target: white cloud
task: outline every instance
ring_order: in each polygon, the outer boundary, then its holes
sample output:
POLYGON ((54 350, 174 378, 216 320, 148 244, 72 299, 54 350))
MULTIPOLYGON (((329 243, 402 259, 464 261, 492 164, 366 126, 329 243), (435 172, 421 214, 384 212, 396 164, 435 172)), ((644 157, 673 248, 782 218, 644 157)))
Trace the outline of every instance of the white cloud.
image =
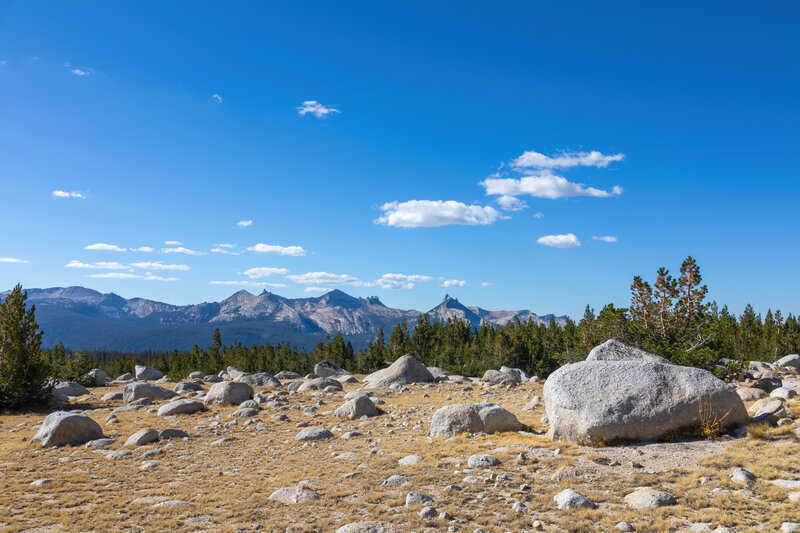
POLYGON ((126 252, 128 248, 123 248, 113 244, 99 243, 89 245, 83 248, 86 250, 103 251, 126 252))
POLYGON ((246 276, 252 279, 259 279, 265 277, 276 275, 286 275, 290 272, 286 268, 264 267, 255 267, 244 271, 241 274, 246 276))
POLYGON ((364 286, 377 286, 386 289, 412 289, 415 287, 415 283, 422 282, 432 281, 433 277, 422 275, 410 275, 394 273, 386 273, 377 280, 370 282, 364 283, 364 286))
POLYGON ((138 248, 131 249, 131 251, 136 252, 153 252, 154 248, 147 246, 142 246, 138 248))
POLYGON ((317 118, 325 118, 326 116, 340 113, 339 110, 331 106, 325 106, 316 101, 304 101, 301 107, 297 107, 299 116, 303 116, 307 114, 312 114, 317 118))
POLYGON ((223 99, 220 95, 215 93, 211 97, 216 103, 220 103, 224 100, 223 99))
POLYGON ((191 268, 189 266, 181 264, 164 264, 160 262, 142 262, 132 263, 131 266, 144 270, 173 270, 187 271, 191 268))
POLYGON ((259 243, 246 249, 254 252, 290 256, 305 256, 307 252, 306 250, 299 246, 286 246, 270 245, 259 243))
POLYGON ((162 248, 162 253, 181 253, 189 255, 199 256, 200 255, 204 255, 204 253, 189 249, 182 246, 172 247, 162 248))
POLYGON ((528 207, 525 202, 513 196, 504 195, 499 197, 496 201, 504 210, 509 211, 519 211, 523 210, 528 207))
POLYGON ((345 284, 356 285, 362 285, 362 283, 358 278, 345 274, 334 274, 326 272, 307 272, 309 273, 294 275, 286 275, 287 278, 298 284, 305 285, 341 285, 345 284))
POLYGON ((240 280, 238 281, 210 281, 209 283, 212 285, 239 286, 256 287, 263 287, 278 288, 284 288, 287 286, 285 284, 277 283, 259 282, 255 282, 246 280, 240 280))
POLYGON ((240 252, 235 252, 230 250, 226 248, 217 247, 213 247, 210 251, 214 253, 217 253, 231 255, 240 255, 240 252))
POLYGON ((466 287, 468 283, 464 280, 446 279, 441 278, 442 282, 441 287, 466 287))
POLYGON ((85 195, 79 192, 75 191, 70 192, 61 190, 55 190, 51 193, 54 197, 63 198, 75 198, 86 199, 85 195))
POLYGON ((438 227, 452 224, 473 225, 485 225, 490 224, 503 217, 500 212, 490 206, 468 205, 455 201, 442 201, 413 200, 405 202, 391 202, 383 204, 380 209, 385 213, 374 222, 379 224, 404 228, 429 227, 438 227))
POLYGON ((169 240, 164 242, 164 244, 168 246, 178 246, 182 245, 182 242, 174 240, 169 240))
POLYGON ((544 218, 544 214, 542 212, 538 212, 532 215, 534 219, 540 219, 544 218))
POLYGON ((608 243, 614 243, 618 242, 618 238, 615 236, 595 236, 591 239, 608 243))
POLYGON ((329 288, 319 287, 306 287, 303 292, 312 293, 323 293, 328 292, 332 289, 329 288))
POLYGON ((537 243, 550 247, 561 248, 569 248, 581 246, 580 240, 572 233, 566 234, 544 236, 537 239, 537 243))
POLYGON ((605 155, 598 151, 584 152, 566 152, 553 156, 549 156, 533 151, 526 151, 520 156, 512 161, 511 165, 515 167, 530 168, 567 168, 583 166, 584 167, 596 167, 603 168, 608 166, 612 162, 620 161, 624 160, 625 154, 605 155))
POLYGON ((64 266, 67 268, 90 269, 126 270, 130 270, 129 266, 116 262, 104 262, 86 263, 76 260, 72 260, 64 266))
POLYGON ((14 263, 16 264, 29 263, 30 261, 20 259, 13 257, 0 257, 0 263, 14 263))
POLYGON ((241 228, 248 227, 252 225, 254 221, 250 220, 241 220, 236 223, 237 226, 241 228))
POLYGON ((72 73, 78 76, 84 76, 90 74, 90 73, 89 69, 84 69, 84 70, 76 68, 70 70, 72 73))
POLYGON ((167 282, 174 281, 178 281, 178 278, 157 276, 150 273, 144 275, 122 272, 107 272, 109 273, 93 274, 86 276, 93 278, 129 279, 139 279, 147 281, 162 281, 167 282))
POLYGON ((234 248, 235 246, 236 245, 225 243, 221 243, 219 244, 215 244, 215 247, 228 248, 234 248))
POLYGON ((147 281, 160 281, 167 282, 178 281, 179 279, 180 278, 170 277, 164 277, 156 275, 150 274, 149 273, 142 278, 143 279, 147 281))
POLYGON ((492 283, 488 282, 481 282, 481 287, 489 287, 493 285, 492 283))
POLYGON ((518 179, 512 178, 488 178, 480 184, 485 187, 487 195, 496 195, 511 196, 528 195, 540 198, 554 199, 578 196, 601 197, 609 197, 622 194, 623 190, 618 186, 614 186, 611 191, 602 190, 591 187, 586 187, 582 184, 570 182, 562 177, 545 171, 535 175, 522 177, 518 179))

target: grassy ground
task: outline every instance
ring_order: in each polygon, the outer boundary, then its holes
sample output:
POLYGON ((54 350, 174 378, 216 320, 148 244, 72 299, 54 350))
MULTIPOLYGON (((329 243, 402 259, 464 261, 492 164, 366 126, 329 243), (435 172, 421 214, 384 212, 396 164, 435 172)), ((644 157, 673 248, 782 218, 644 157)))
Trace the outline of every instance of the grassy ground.
POLYGON ((760 437, 599 448, 549 442, 542 434, 543 403, 526 411, 531 398, 541 394, 541 384, 526 384, 510 390, 473 386, 466 392, 463 385, 412 385, 406 393, 378 391, 387 414, 362 422, 338 419, 327 413, 343 402, 338 395, 313 396, 310 392, 291 395, 287 410, 266 406, 258 417, 269 429, 260 431, 230 416, 234 407, 215 408, 192 415, 162 418, 144 409, 118 415, 119 424, 105 424, 105 417, 122 402, 103 402, 98 399, 116 386, 94 389, 97 398, 72 402, 75 409, 96 409, 91 415, 116 442, 101 453, 84 447, 44 448, 29 443, 46 412, 0 414, 1 530, 6 531, 250 531, 258 523, 267 531, 332 531, 345 524, 361 520, 380 520, 394 525, 396 531, 442 531, 453 525, 469 533, 479 526, 488 532, 533 530, 534 521, 541 521, 547 531, 613 531, 614 525, 625 519, 639 531, 683 530, 697 523, 733 527, 737 531, 779 531, 782 521, 800 521, 800 503, 788 500, 788 492, 771 484, 770 479, 800 479, 800 444, 781 432, 761 432, 760 437), (534 433, 513 433, 431 440, 426 435, 433 410, 448 403, 495 401, 516 414, 534 433), (639 485, 671 490, 679 502, 676 506, 640 511, 631 510, 622 499, 639 485), (191 441, 173 440, 135 448, 123 446, 126 437, 147 426, 159 430, 173 426, 188 431, 191 441), (433 497, 437 512, 448 511, 456 520, 420 519, 417 508, 405 509, 405 495, 413 489, 433 497), (303 483, 319 492, 321 499, 291 506, 267 499, 274 490, 303 483), (597 510, 557 511, 552 497, 564 488, 575 488, 599 505, 597 510), (294 440, 298 421, 333 430, 334 439, 305 445, 294 440), (478 453, 493 453, 503 464, 488 471, 466 471, 468 456, 478 453), (730 471, 738 465, 752 471, 759 479, 748 492, 728 480, 730 471), (411 486, 380 486, 381 481, 393 473, 408 476, 411 486), (400 467, 396 460, 410 454, 421 455, 421 463, 400 467), (129 448, 134 455, 114 460, 106 459, 105 453, 129 448), (173 508, 153 507, 156 502, 179 499, 190 503, 173 508), (323 400, 314 419, 302 410, 323 400), (146 460, 141 455, 158 447, 166 453, 146 460), (520 500, 529 508, 518 514, 511 506, 520 500), (363 435, 342 440, 341 433, 359 430, 363 435), (53 482, 35 488, 30 482, 46 477, 53 482), (211 444, 222 436, 236 439, 220 446, 211 444), (467 475, 477 475, 478 482, 464 483, 467 475), (238 425, 210 427, 236 420, 238 425), (141 469, 148 460, 155 464, 151 469, 141 469), (459 491, 446 489, 450 484, 463 488, 459 491), (290 421, 274 420, 283 413, 290 421))

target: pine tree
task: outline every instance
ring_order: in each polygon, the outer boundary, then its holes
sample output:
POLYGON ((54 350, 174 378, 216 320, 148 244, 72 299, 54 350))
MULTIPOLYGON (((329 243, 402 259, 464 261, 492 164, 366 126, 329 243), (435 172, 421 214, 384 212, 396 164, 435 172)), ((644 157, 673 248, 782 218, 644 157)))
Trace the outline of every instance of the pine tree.
POLYGON ((26 310, 27 293, 22 293, 22 287, 18 284, 7 296, 4 302, 0 303, 0 407, 16 407, 30 403, 47 400, 50 394, 50 368, 46 357, 41 348, 42 335, 35 318, 35 305, 26 310))

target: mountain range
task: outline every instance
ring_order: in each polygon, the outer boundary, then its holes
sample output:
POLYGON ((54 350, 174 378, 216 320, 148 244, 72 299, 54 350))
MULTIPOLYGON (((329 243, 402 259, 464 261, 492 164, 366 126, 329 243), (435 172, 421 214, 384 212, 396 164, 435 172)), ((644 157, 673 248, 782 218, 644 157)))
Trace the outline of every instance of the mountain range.
MULTIPOLYGON (((236 340, 245 345, 284 342, 310 349, 325 337, 340 332, 358 348, 375 339, 379 329, 383 328, 387 338, 396 325, 405 319, 412 330, 422 312, 387 307, 377 297, 357 298, 336 289, 319 297, 290 299, 265 291, 258 295, 242 290, 221 301, 180 306, 139 298, 126 299, 113 293, 103 293, 87 288, 74 286, 42 289, 27 289, 28 305, 36 305, 36 319, 44 332, 43 345, 51 346, 59 342, 76 349, 101 349, 123 351, 190 349, 196 344, 208 346, 215 328, 219 328, 224 344, 236 340)), ((530 311, 488 311, 478 307, 468 307, 446 294, 442 303, 427 312, 431 320, 445 321, 454 318, 468 321, 471 326, 480 327, 483 321, 494 325, 504 325, 515 317, 547 324, 554 318, 560 327, 566 323, 566 316, 538 315, 530 311)), ((0 299, 4 299, 7 292, 0 292, 0 299)))

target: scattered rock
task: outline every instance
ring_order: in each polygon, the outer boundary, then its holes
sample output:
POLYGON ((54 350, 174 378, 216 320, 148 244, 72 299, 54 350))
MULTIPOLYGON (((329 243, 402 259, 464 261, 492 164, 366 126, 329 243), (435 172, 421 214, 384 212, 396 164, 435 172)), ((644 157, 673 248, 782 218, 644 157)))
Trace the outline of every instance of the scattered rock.
POLYGON ((440 437, 450 437, 462 432, 474 433, 483 432, 489 433, 522 430, 523 426, 514 415, 497 404, 491 403, 481 403, 477 404, 458 404, 442 407, 435 411, 431 421, 430 436, 435 438, 440 437))
POLYGON ((88 376, 92 383, 96 386, 103 386, 107 383, 108 379, 106 372, 100 369, 95 368, 88 372, 88 376))
POLYGON ((624 501, 631 507, 638 510, 667 506, 676 505, 677 502, 674 496, 668 492, 655 490, 650 488, 640 488, 624 497, 624 501))
POLYGON ((237 405, 253 397, 254 392, 251 386, 246 383, 234 381, 216 383, 211 386, 204 399, 204 404, 220 406, 229 405, 237 405))
POLYGON ((380 413, 377 408, 371 400, 365 396, 359 396, 349 400, 343 405, 334 411, 334 416, 338 417, 347 418, 353 420, 360 418, 363 416, 370 417, 376 416, 380 413))
POLYGON ((427 382, 433 382, 434 378, 424 365, 411 355, 404 355, 398 359, 387 368, 377 371, 367 376, 362 380, 366 383, 365 388, 370 389, 385 387, 390 387, 393 385, 405 385, 410 383, 427 382))
POLYGON ((146 366, 140 365, 135 365, 135 376, 137 380, 154 381, 160 379, 164 377, 163 373, 155 369, 146 366))
POLYGON ((558 509, 563 510, 577 508, 584 508, 593 509, 597 507, 596 504, 591 501, 583 495, 573 489, 565 489, 557 494, 554 499, 557 505, 558 509))
POLYGON ((80 384, 75 382, 58 382, 53 386, 52 393, 52 400, 60 402, 68 401, 70 397, 77 397, 90 394, 90 391, 80 384))
POLYGON ((163 405, 158 409, 158 416, 170 416, 182 414, 191 414, 203 410, 204 406, 202 402, 190 399, 179 399, 163 405))
POLYGON ((469 468, 488 468, 499 465, 500 461, 495 457, 491 455, 487 454, 479 454, 477 455, 472 455, 468 460, 468 464, 469 468))
POLYGON ((302 486, 298 487, 280 488, 273 492, 269 497, 270 500, 278 501, 285 504, 291 504, 304 503, 316 500, 320 498, 320 495, 315 491, 307 487, 302 486))
POLYGON ((323 390, 328 387, 333 387, 341 392, 343 388, 340 382, 330 378, 319 377, 300 382, 296 389, 297 391, 318 390, 323 390))
POLYGON ((300 441, 312 441, 328 439, 333 437, 333 433, 326 429, 319 427, 314 428, 309 428, 301 430, 295 437, 295 440, 300 441))
POLYGON ((349 372, 327 361, 321 361, 315 365, 313 373, 320 377, 333 377, 341 375, 349 375, 349 372))
POLYGON ((409 507, 413 505, 423 505, 433 503, 433 498, 421 492, 415 491, 407 493, 405 507, 409 507))
POLYGON ((123 390, 123 402, 126 406, 137 400, 143 399, 158 400, 170 399, 179 396, 175 392, 164 388, 158 385, 141 382, 134 382, 126 385, 123 390))
POLYGON ((270 374, 265 372, 252 374, 245 374, 236 378, 234 381, 248 384, 253 388, 258 388, 273 387, 271 388, 281 387, 280 381, 270 374))
POLYGON ((749 487, 755 484, 756 479, 754 475, 750 472, 742 468, 735 468, 730 475, 730 479, 735 483, 749 487))
POLYGON ((148 428, 140 430, 129 437, 125 442, 125 446, 129 446, 134 445, 139 446, 148 444, 159 440, 159 433, 153 429, 148 428))
POLYGON ((160 440, 166 440, 174 438, 188 438, 189 436, 186 432, 180 429, 172 428, 165 428, 160 432, 159 436, 160 440))
POLYGON ((775 364, 780 367, 789 368, 800 369, 800 354, 791 354, 778 359, 775 364))
POLYGON ((76 445, 85 443, 92 440, 103 438, 103 434, 101 426, 88 416, 62 411, 58 411, 47 415, 36 434, 30 442, 40 442, 43 447, 50 446, 76 445))

